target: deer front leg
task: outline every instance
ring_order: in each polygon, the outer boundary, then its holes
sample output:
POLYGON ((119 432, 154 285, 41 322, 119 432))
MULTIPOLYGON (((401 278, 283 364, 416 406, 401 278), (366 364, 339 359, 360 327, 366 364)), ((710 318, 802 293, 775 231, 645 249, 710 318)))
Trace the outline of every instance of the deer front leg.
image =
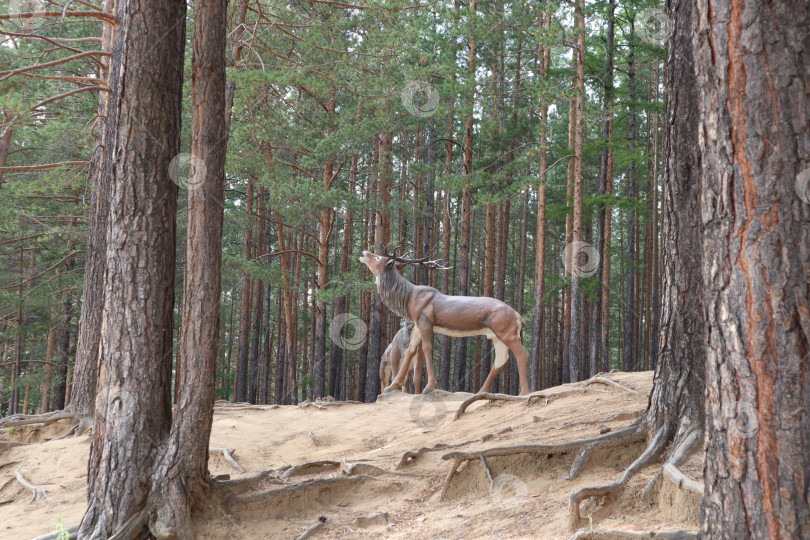
POLYGON ((428 381, 422 393, 429 393, 436 389, 436 381, 432 361, 433 329, 432 322, 428 320, 425 316, 421 316, 418 322, 419 333, 421 334, 421 338, 422 350, 427 369, 428 381))

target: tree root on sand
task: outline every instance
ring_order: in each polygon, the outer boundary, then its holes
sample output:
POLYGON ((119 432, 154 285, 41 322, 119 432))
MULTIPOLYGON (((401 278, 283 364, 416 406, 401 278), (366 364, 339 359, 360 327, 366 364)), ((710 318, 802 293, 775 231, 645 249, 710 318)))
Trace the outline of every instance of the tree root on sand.
POLYGON ((634 394, 639 394, 639 392, 629 387, 616 382, 610 379, 605 377, 600 377, 598 375, 577 384, 584 386, 589 386, 595 384, 603 384, 615 387, 634 394))
POLYGON ((318 461, 308 462, 303 464, 294 466, 288 469, 281 475, 281 479, 286 480, 293 476, 297 476, 301 475, 310 474, 314 472, 323 472, 329 470, 334 470, 340 468, 340 462, 328 460, 320 460, 318 461))
POLYGON ((644 413, 646 409, 642 409, 635 411, 618 413, 598 420, 583 420, 568 422, 552 429, 557 430, 565 429, 572 426, 579 425, 589 425, 602 424, 615 421, 632 421, 636 420, 644 413))
POLYGON ((692 479, 682 472, 678 467, 682 461, 688 457, 702 439, 702 432, 696 429, 689 432, 675 450, 672 455, 645 488, 643 492, 643 498, 648 498, 657 486, 662 476, 665 476, 677 486, 681 489, 691 491, 701 496, 705 493, 703 484, 692 479))
POLYGON ((75 538, 78 533, 79 525, 75 525, 69 528, 61 529, 35 538, 32 540, 60 540, 64 538, 75 538))
POLYGON ((483 463, 486 470, 489 469, 485 458, 489 457, 522 454, 539 454, 543 455, 562 454, 596 444, 623 444, 635 437, 639 437, 640 427, 634 424, 619 431, 588 439, 584 439, 556 444, 542 444, 522 445, 506 447, 497 447, 467 452, 453 452, 443 455, 442 460, 453 459, 453 464, 446 477, 440 497, 442 501, 456 471, 463 462, 474 460, 479 460, 483 463))
POLYGON ((679 530, 675 531, 643 532, 615 530, 609 531, 599 531, 595 530, 581 529, 568 540, 635 540, 644 539, 689 540, 698 538, 698 533, 694 532, 679 530))
POLYGON ((240 473, 246 472, 244 468, 236 461, 232 454, 236 451, 236 449, 230 448, 221 448, 209 447, 209 453, 221 453, 226 461, 230 464, 240 473))
POLYGON ((395 469, 399 469, 407 465, 421 457, 424 453, 442 450, 447 450, 464 446, 477 442, 486 442, 496 436, 513 430, 510 426, 493 433, 487 434, 479 438, 466 441, 454 444, 438 443, 431 447, 423 447, 413 451, 405 451, 395 469))
POLYGON ((16 479, 23 487, 32 491, 32 497, 28 504, 31 504, 37 502, 42 499, 47 498, 46 490, 31 483, 24 477, 20 471, 22 464, 15 472, 16 479))
POLYGON ((296 540, 304 540, 312 535, 316 531, 320 528, 326 524, 327 518, 324 516, 320 516, 316 522, 308 527, 301 535, 296 538, 296 540))
MULTIPOLYGON (((582 520, 580 513, 580 503, 584 500, 596 497, 616 496, 621 492, 628 481, 639 471, 658 456, 662 452, 665 445, 665 428, 661 427, 645 450, 625 471, 618 481, 607 485, 583 488, 571 494, 569 501, 569 530, 574 531, 579 527, 582 520)), ((636 429, 640 429, 637 425, 636 429)))
POLYGON ((462 403, 454 416, 453 421, 458 420, 464 413, 468 407, 477 401, 486 400, 491 402, 496 401, 519 401, 526 402, 528 406, 532 406, 539 401, 548 404, 557 399, 574 393, 593 392, 597 392, 608 393, 604 390, 587 388, 573 388, 549 394, 534 394, 526 396, 514 396, 505 394, 491 393, 478 393, 468 398, 462 403))

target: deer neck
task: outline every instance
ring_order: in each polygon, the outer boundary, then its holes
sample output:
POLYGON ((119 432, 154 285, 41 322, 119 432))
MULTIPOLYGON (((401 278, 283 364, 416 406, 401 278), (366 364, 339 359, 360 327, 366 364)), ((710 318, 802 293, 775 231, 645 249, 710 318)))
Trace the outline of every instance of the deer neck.
POLYGON ((385 268, 377 278, 377 282, 378 292, 383 303, 394 313, 407 321, 412 321, 409 311, 409 306, 411 298, 415 289, 414 285, 408 281, 397 272, 390 268, 385 268))

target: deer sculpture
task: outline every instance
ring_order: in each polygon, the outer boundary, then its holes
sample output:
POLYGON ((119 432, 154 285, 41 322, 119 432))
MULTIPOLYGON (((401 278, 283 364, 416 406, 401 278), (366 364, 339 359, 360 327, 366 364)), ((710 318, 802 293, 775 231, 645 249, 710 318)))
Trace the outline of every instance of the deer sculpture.
MULTIPOLYGON (((421 383, 422 371, 421 367, 424 362, 424 357, 420 350, 416 355, 408 353, 410 344, 411 336, 414 326, 413 322, 407 322, 397 333, 392 340, 381 357, 379 374, 382 388, 387 387, 398 373, 400 368, 403 364, 403 360, 407 358, 409 366, 408 370, 414 370, 414 389, 418 394, 421 390, 421 383), (419 371, 416 370, 417 364, 418 357, 419 371)), ((407 392, 407 382, 401 386, 403 392, 407 392)))
MULTIPOLYGON (((508 359, 509 349, 514 353, 517 363, 521 396, 529 393, 527 374, 528 354, 521 341, 521 331, 525 321, 517 311, 502 301, 488 297, 448 296, 431 287, 414 285, 404 278, 399 271, 407 264, 418 264, 433 268, 445 270, 450 268, 441 265, 441 260, 417 259, 408 259, 389 253, 384 249, 381 255, 365 250, 359 259, 374 275, 381 301, 394 313, 415 325, 406 357, 394 379, 384 392, 390 391, 403 385, 406 380, 411 356, 416 353, 420 345, 426 361, 428 380, 422 393, 428 393, 436 388, 436 380, 432 362, 433 332, 455 337, 483 335, 493 341, 495 352, 494 364, 480 391, 485 393, 490 390, 496 376, 508 359)), ((415 369, 422 371, 418 361, 415 369)))

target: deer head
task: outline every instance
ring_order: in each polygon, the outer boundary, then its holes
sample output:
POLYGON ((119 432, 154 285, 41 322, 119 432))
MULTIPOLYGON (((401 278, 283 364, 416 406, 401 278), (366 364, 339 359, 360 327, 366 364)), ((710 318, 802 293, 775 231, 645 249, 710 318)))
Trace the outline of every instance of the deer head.
POLYGON ((396 254, 399 248, 395 249, 393 254, 389 253, 384 246, 382 254, 376 254, 367 250, 363 251, 359 261, 367 266, 375 277, 379 275, 386 267, 393 268, 400 272, 407 265, 419 264, 432 269, 447 270, 451 268, 443 265, 442 259, 430 260, 428 256, 420 259, 407 259, 396 254))

